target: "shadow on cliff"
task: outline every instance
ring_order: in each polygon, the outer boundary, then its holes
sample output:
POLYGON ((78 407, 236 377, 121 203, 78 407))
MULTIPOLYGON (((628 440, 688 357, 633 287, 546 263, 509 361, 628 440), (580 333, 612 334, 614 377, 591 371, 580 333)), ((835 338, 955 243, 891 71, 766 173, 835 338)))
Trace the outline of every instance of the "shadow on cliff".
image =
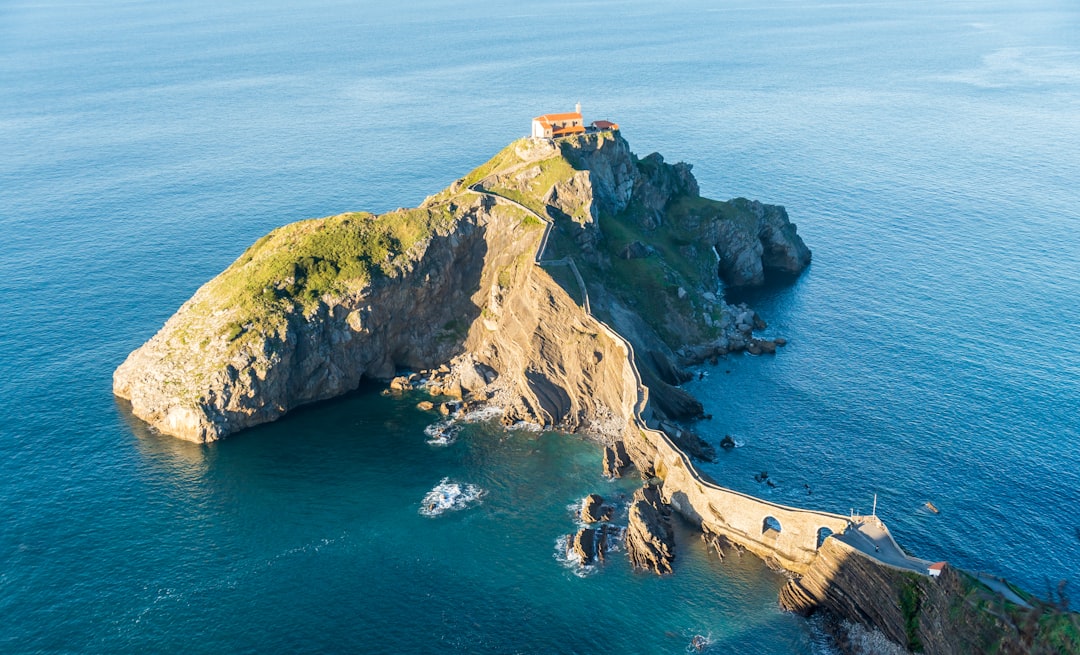
POLYGON ((1076 652, 1080 645, 1080 617, 1032 599, 1033 606, 1020 606, 980 583, 971 575, 946 565, 937 578, 889 566, 854 550, 831 537, 822 544, 819 557, 802 577, 790 580, 780 592, 781 607, 805 616, 821 610, 831 619, 826 621, 842 652, 865 652, 867 645, 853 642, 864 638, 844 628, 840 619, 876 628, 892 641, 912 652, 947 654, 994 652, 1006 655, 1076 652))

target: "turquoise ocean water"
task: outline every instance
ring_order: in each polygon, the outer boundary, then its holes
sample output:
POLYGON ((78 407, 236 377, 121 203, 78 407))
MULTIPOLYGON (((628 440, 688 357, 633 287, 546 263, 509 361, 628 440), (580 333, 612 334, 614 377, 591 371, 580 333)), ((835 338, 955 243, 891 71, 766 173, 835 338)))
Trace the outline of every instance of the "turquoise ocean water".
POLYGON ((13 2, 0 10, 0 652, 579 652, 683 653, 694 634, 709 635, 713 653, 827 653, 814 626, 777 610, 776 594, 785 579, 749 557, 718 562, 683 530, 676 574, 662 579, 632 573, 621 557, 582 577, 558 559, 557 539, 576 528, 568 507, 593 490, 619 499, 634 483, 605 481, 596 447, 573 437, 467 425, 450 446, 430 445, 415 397, 383 398, 375 386, 206 448, 154 435, 113 401, 111 371, 201 285, 271 227, 305 217, 415 205, 528 130, 531 116, 583 104, 587 117, 616 119, 636 152, 692 162, 705 196, 749 196, 786 206, 815 256, 802 279, 746 295, 789 346, 775 357, 731 356, 690 385, 715 418, 698 426, 709 439, 733 433, 742 445, 706 468, 728 486, 830 511, 877 508, 903 544, 919 555, 1001 574, 1038 593, 1061 578, 1080 586, 1080 306, 1080 9, 1068 2, 653 2, 405 4, 326 2, 13 2), (484 490, 468 508, 423 517, 423 497, 444 480, 484 490), (779 486, 762 489, 751 477, 763 469, 779 486))

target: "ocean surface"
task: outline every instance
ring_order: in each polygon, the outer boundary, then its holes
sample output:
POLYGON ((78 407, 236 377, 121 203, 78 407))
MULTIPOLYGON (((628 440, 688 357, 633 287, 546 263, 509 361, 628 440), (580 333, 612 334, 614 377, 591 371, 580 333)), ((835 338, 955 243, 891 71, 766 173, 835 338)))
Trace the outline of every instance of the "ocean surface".
POLYGON ((710 440, 733 434, 741 445, 706 467, 721 483, 779 501, 838 512, 877 510, 903 545, 919 556, 1002 575, 1041 595, 1061 578, 1080 585, 1080 6, 1054 1, 711 2, 457 3, 123 1, 11 2, 0 12, 0 652, 684 653, 697 634, 717 653, 828 653, 816 626, 779 610, 775 595, 786 579, 750 556, 719 561, 681 527, 676 573, 664 578, 633 573, 622 556, 581 575, 560 555, 559 540, 577 528, 570 507, 592 491, 622 502, 635 484, 602 479, 598 448, 571 435, 504 430, 477 416, 445 443, 429 443, 433 417, 414 408, 419 396, 382 397, 376 385, 207 447, 153 434, 112 398, 110 373, 198 288, 271 228, 300 218, 415 205, 528 131, 531 116, 582 104, 587 118, 617 120, 635 152, 691 162, 705 196, 744 196, 785 205, 815 257, 800 280, 743 295, 770 324, 765 333, 791 342, 774 357, 729 356, 689 386, 715 417, 697 427, 710 440), (764 469, 776 488, 753 482, 764 469))

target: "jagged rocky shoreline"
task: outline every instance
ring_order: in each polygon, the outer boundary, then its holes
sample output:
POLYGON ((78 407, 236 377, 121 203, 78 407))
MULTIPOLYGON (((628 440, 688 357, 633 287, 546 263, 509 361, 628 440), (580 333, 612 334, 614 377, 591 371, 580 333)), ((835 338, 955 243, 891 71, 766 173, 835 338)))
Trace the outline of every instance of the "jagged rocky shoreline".
MULTIPOLYGON (((676 551, 671 526, 674 512, 703 527, 720 548, 731 538, 756 548, 760 541, 725 531, 726 521, 702 514, 715 511, 687 454, 708 459, 710 448, 680 422, 703 417, 702 404, 678 386, 687 379, 686 366, 734 352, 772 353, 785 342, 754 336, 765 324, 749 307, 726 304, 722 287, 760 284, 768 274, 797 275, 810 263, 810 253, 782 208, 743 199, 721 202, 701 197, 689 164, 668 165, 658 153, 638 159, 617 132, 554 140, 524 139, 513 143, 488 162, 415 208, 378 215, 356 213, 293 223, 266 235, 186 302, 155 336, 129 356, 114 374, 114 394, 130 401, 131 412, 163 433, 204 443, 277 418, 295 407, 352 391, 365 378, 392 380, 390 387, 404 390, 424 379, 429 392, 451 398, 438 406, 446 413, 483 405, 500 407, 505 424, 523 423, 591 435, 604 445, 604 472, 615 477, 632 468, 649 481, 631 500, 625 534, 603 522, 580 530, 567 541, 583 563, 603 557, 608 539, 621 538, 634 565, 661 573, 671 572, 676 551)), ((833 601, 851 594, 801 595, 800 612, 823 608, 897 636, 896 613, 867 611, 877 604, 888 605, 900 590, 888 585, 864 595, 858 606, 833 601)), ((775 555, 781 566, 811 575, 817 552, 791 549, 775 555)), ((603 505, 586 509, 593 518, 603 505)))

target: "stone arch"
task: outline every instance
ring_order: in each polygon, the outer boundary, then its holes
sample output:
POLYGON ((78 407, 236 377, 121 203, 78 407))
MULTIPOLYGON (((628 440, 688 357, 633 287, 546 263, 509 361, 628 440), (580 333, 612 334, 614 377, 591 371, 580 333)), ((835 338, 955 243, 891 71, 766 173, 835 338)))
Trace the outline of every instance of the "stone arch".
POLYGON ((826 539, 834 533, 830 528, 826 527, 820 527, 817 532, 817 539, 816 548, 820 548, 823 544, 826 539))
POLYGON ((771 531, 777 534, 782 533, 782 527, 779 521, 775 517, 767 516, 763 519, 762 526, 762 535, 767 534, 771 531))

